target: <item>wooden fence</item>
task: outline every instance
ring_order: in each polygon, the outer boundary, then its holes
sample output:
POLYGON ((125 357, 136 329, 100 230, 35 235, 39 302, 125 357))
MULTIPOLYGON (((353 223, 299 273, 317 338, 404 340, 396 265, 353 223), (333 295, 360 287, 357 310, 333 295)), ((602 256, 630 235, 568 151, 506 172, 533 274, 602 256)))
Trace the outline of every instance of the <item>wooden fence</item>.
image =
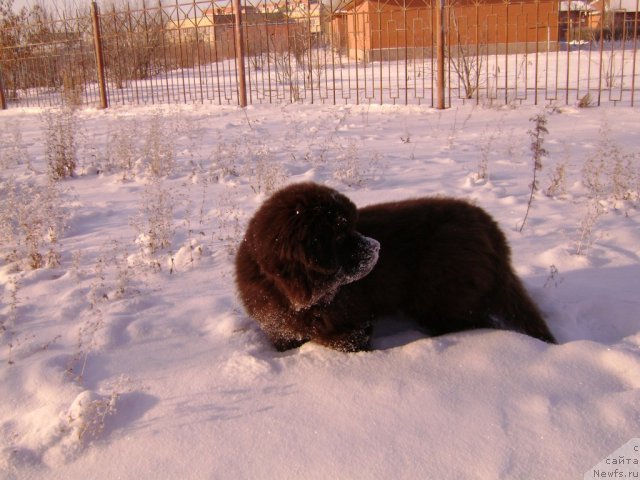
POLYGON ((176 3, 100 8, 94 3, 87 11, 53 17, 39 6, 18 13, 0 12, 0 107, 79 105, 106 107, 112 105, 181 103, 243 104, 295 102, 337 104, 341 103, 420 104, 443 108, 457 102, 599 105, 603 103, 637 105, 639 11, 609 11, 604 1, 600 10, 587 9, 583 2, 548 0, 519 1, 501 0, 329 0, 235 1, 227 3, 211 0, 176 3))

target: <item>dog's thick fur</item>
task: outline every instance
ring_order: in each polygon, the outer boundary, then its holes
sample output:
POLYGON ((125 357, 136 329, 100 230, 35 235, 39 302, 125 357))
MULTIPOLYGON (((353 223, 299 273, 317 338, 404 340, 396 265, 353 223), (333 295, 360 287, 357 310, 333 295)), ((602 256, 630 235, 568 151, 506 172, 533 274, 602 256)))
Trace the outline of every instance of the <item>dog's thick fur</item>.
POLYGON ((510 250, 505 237, 493 219, 483 210, 465 201, 448 198, 426 198, 374 205, 358 210, 348 198, 332 189, 312 183, 301 183, 287 187, 275 193, 264 203, 251 220, 236 257, 236 280, 239 293, 246 310, 259 324, 278 350, 282 351, 312 341, 343 351, 367 350, 370 346, 371 323, 376 317, 401 313, 416 320, 430 333, 436 335, 472 328, 499 328, 515 330, 549 342, 555 341, 537 308, 527 294, 510 263, 510 250))

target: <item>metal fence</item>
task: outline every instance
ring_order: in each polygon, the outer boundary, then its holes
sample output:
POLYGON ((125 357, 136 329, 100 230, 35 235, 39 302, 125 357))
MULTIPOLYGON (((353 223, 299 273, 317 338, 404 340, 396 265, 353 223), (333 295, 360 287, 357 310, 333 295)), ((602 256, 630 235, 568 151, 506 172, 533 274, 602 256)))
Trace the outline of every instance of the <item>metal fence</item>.
POLYGON ((535 0, 531 1, 487 0, 480 2, 424 0, 334 0, 322 3, 311 0, 259 0, 230 3, 209 0, 167 4, 96 8, 55 18, 39 7, 17 13, 0 12, 0 106, 4 108, 21 106, 110 105, 185 103, 240 104, 245 96, 248 103, 337 103, 420 104, 436 106, 441 99, 445 107, 457 102, 594 104, 609 103, 636 106, 639 81, 638 34, 640 27, 638 0, 634 11, 609 10, 604 1, 600 10, 591 10, 581 1, 535 0))

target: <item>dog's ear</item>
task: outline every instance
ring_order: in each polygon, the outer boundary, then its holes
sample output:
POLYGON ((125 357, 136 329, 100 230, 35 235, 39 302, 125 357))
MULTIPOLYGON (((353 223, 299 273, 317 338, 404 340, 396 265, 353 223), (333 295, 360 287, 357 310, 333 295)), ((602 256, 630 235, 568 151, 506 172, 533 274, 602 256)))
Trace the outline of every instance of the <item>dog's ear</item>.
POLYGON ((301 310, 312 305, 314 301, 314 293, 313 284, 308 275, 308 262, 301 241, 291 243, 291 238, 284 239, 280 237, 266 238, 251 237, 251 242, 254 258, 261 272, 275 284, 276 288, 280 291, 295 310, 301 310))
POLYGON ((259 259, 258 263, 263 273, 273 281, 277 288, 287 299, 294 310, 299 311, 310 307, 319 301, 328 291, 327 286, 335 284, 332 280, 339 270, 339 264, 334 252, 326 254, 321 244, 317 249, 306 245, 302 242, 294 242, 286 252, 273 248, 267 252, 259 259))
POLYGON ((312 306, 318 300, 317 295, 314 295, 314 287, 304 271, 298 267, 285 269, 272 279, 278 288, 286 297, 293 309, 297 311, 303 310, 312 306))

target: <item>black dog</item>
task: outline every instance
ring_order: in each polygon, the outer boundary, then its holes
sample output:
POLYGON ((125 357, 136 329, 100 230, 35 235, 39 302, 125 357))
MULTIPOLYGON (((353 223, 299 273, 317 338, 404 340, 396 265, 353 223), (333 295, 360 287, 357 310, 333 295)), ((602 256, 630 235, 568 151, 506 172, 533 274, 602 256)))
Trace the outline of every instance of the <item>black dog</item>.
POLYGON ((349 199, 333 189, 311 183, 290 185, 275 193, 264 203, 251 220, 236 257, 236 280, 241 299, 247 311, 259 324, 279 351, 294 348, 310 340, 343 351, 356 351, 369 349, 371 323, 376 317, 401 313, 414 319, 434 335, 474 328, 498 328, 515 330, 551 343, 555 341, 541 315, 511 267, 510 250, 505 237, 493 219, 483 210, 464 201, 448 198, 425 198, 371 206, 358 210, 349 199))

